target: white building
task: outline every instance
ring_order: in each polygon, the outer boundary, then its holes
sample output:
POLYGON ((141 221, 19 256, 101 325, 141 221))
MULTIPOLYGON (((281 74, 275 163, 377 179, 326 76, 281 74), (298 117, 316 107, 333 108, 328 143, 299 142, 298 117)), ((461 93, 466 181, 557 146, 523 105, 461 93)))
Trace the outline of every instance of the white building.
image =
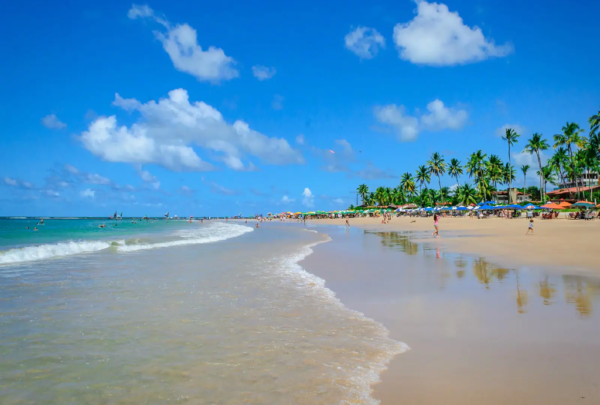
MULTIPOLYGON (((578 179, 578 183, 579 187, 586 187, 600 185, 599 174, 595 172, 588 172, 590 173, 585 173, 578 179)), ((569 179, 565 179, 565 182, 560 182, 558 186, 555 190, 574 187, 578 187, 577 186, 576 182, 572 181, 569 179)))

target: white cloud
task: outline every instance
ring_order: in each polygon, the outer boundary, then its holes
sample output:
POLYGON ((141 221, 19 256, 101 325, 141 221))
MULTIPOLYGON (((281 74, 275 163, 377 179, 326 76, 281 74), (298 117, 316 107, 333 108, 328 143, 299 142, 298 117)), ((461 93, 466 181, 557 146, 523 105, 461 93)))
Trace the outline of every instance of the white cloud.
POLYGON ((414 117, 406 115, 404 106, 398 106, 394 104, 384 106, 375 108, 375 115, 378 121, 382 123, 387 124, 394 127, 400 140, 403 142, 414 141, 417 137, 419 132, 418 125, 418 119, 414 117))
POLYGON ((203 178, 202 177, 202 182, 205 184, 209 186, 211 192, 215 194, 228 195, 228 196, 241 194, 236 190, 230 189, 221 185, 220 185, 213 181, 208 181, 203 178))
POLYGON ((246 155, 254 156, 269 164, 292 164, 305 162, 300 153, 292 148, 285 139, 268 137, 251 129, 245 121, 238 120, 229 126, 219 111, 203 102, 190 103, 187 91, 183 89, 177 89, 169 92, 169 97, 144 104, 134 99, 123 99, 117 94, 113 104, 129 111, 136 110, 141 114, 141 119, 129 127, 117 125, 116 116, 101 117, 91 123, 87 131, 83 132, 79 139, 88 150, 108 161, 142 164, 156 163, 174 171, 209 171, 214 169, 211 164, 202 160, 191 146, 198 146, 219 153, 218 158, 233 170, 251 170, 253 166, 244 164, 242 158, 246 155))
POLYGON ((175 68, 181 71, 192 75, 201 81, 208 81, 217 82, 221 80, 229 80, 238 77, 240 73, 232 67, 235 63, 234 59, 226 55, 222 49, 211 46, 205 52, 198 43, 196 30, 187 24, 178 24, 173 26, 164 18, 158 17, 152 9, 147 6, 133 5, 128 14, 129 19, 150 18, 165 27, 166 32, 154 31, 156 37, 162 44, 164 49, 170 57, 175 68))
POLYGON ((282 203, 290 203, 296 200, 290 198, 286 195, 284 195, 281 200, 282 203))
POLYGON ((65 164, 64 167, 69 173, 74 174, 78 174, 79 172, 79 170, 75 167, 69 164, 65 164))
POLYGON ((128 12, 128 18, 133 19, 149 17, 153 17, 154 13, 152 9, 147 5, 139 5, 133 4, 131 9, 128 12))
MULTIPOLYGON (((539 170, 539 165, 536 154, 530 154, 526 152, 511 152, 512 164, 515 168, 517 179, 513 184, 517 184, 518 188, 522 186, 521 180, 523 177, 521 166, 526 165, 530 166, 527 175, 527 183, 530 185, 534 185, 539 186, 539 176, 536 174, 539 170)), ((540 154, 540 159, 543 167, 547 164, 549 157, 545 155, 543 151, 540 154)))
POLYGON ((305 188, 302 194, 303 196, 304 197, 302 202, 303 204, 304 205, 308 207, 313 207, 314 205, 314 196, 312 193, 309 188, 305 188))
POLYGON ((381 123, 386 124, 394 128, 400 141, 404 142, 415 141, 419 133, 424 130, 429 131, 437 131, 446 129, 457 130, 461 128, 466 124, 468 117, 467 111, 460 109, 446 107, 441 100, 437 99, 427 105, 428 114, 424 114, 419 118, 405 114, 405 108, 403 105, 399 106, 393 104, 375 107, 374 112, 376 119, 381 123))
POLYGON ((417 15, 409 23, 400 23, 395 26, 393 37, 401 58, 416 64, 423 64, 437 66, 444 66, 477 62, 492 57, 504 57, 513 51, 512 45, 508 44, 496 46, 493 41, 485 38, 480 28, 475 26, 472 28, 464 24, 462 19, 457 12, 450 12, 446 4, 430 3, 423 1, 417 0, 417 15))
POLYGON ((7 185, 13 186, 17 186, 18 185, 18 181, 14 179, 7 177, 6 178, 5 176, 4 181, 7 185))
POLYGON ((272 102, 272 108, 276 110, 280 110, 283 109, 283 102, 284 98, 283 97, 279 95, 275 95, 272 102))
POLYGON ((375 28, 361 27, 359 26, 345 36, 345 47, 357 55, 362 59, 372 59, 378 52, 379 48, 385 48, 385 39, 375 28))
POLYGON ((188 195, 189 195, 193 194, 193 190, 189 187, 185 185, 183 185, 180 189, 181 193, 188 195))
POLYGON ((297 136, 295 140, 296 140, 296 143, 300 145, 304 145, 305 141, 304 135, 302 134, 301 134, 297 136))
POLYGON ((24 181, 24 182, 21 183, 21 184, 24 188, 28 188, 29 189, 33 188, 33 185, 29 182, 24 181))
POLYGON ((423 128, 434 131, 448 128, 456 130, 461 128, 467 123, 468 113, 464 110, 459 110, 452 108, 445 107, 443 101, 436 99, 428 104, 427 108, 430 113, 422 116, 421 121, 423 128))
POLYGON ((53 197, 59 197, 60 195, 61 194, 53 190, 44 190, 43 193, 44 193, 48 196, 53 197))
POLYGON ((67 125, 59 120, 55 114, 51 114, 42 118, 42 122, 45 127, 52 129, 62 129, 66 127, 67 125))
POLYGON ((508 129, 514 129, 519 135, 523 135, 526 131, 525 127, 518 124, 506 124, 496 129, 494 133, 497 137, 501 137, 505 136, 507 128, 508 129))
POLYGON ((91 184, 106 185, 110 185, 111 183, 110 179, 107 178, 97 174, 89 174, 89 173, 84 176, 84 181, 91 184))
POLYGON ((252 67, 253 74, 257 79, 261 81, 269 79, 273 77, 276 73, 277 72, 275 68, 271 67, 271 68, 264 66, 257 65, 252 67))
POLYGON ((95 191, 94 191, 90 189, 86 189, 82 191, 81 190, 80 195, 81 197, 85 197, 94 198, 95 196, 95 191))
POLYGON ((337 199, 333 199, 332 202, 336 204, 344 204, 344 200, 340 198, 335 198, 337 199))
POLYGON ((144 182, 148 183, 155 189, 159 189, 161 184, 157 177, 153 175, 149 172, 144 170, 140 167, 137 168, 138 173, 144 182))

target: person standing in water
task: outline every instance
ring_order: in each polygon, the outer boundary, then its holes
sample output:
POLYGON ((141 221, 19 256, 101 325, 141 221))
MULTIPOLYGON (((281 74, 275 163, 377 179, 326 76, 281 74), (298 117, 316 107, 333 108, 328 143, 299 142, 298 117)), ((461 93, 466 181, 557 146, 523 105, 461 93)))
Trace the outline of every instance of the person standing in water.
POLYGON ((439 217, 438 217, 437 213, 435 213, 433 218, 434 222, 435 232, 432 233, 432 236, 439 237, 438 221, 439 217))

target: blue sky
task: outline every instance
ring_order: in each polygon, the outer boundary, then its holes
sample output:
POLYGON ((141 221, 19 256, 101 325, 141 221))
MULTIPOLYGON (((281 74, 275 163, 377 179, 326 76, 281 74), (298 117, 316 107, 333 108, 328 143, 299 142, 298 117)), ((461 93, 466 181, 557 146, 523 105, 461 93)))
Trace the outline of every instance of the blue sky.
MULTIPOLYGON (((600 43, 596 30, 600 2, 452 0, 436 3, 403 0, 361 2, 281 1, 173 2, 135 3, 109 0, 101 2, 4 2, 0 7, 1 105, 0 190, 0 215, 106 215, 118 210, 127 215, 160 215, 167 211, 180 215, 229 215, 317 209, 341 209, 356 201, 356 186, 396 186, 403 171, 414 172, 435 150, 464 162, 478 148, 507 160, 507 149, 497 133, 508 124, 524 136, 513 157, 514 164, 535 164, 529 155, 520 155, 525 138, 535 131, 551 137, 569 120, 587 128, 587 118, 600 108, 600 80, 597 71, 600 43)), ((443 178, 443 185, 454 185, 453 179, 443 178)), ((537 184, 537 179, 530 175, 527 183, 537 184)))

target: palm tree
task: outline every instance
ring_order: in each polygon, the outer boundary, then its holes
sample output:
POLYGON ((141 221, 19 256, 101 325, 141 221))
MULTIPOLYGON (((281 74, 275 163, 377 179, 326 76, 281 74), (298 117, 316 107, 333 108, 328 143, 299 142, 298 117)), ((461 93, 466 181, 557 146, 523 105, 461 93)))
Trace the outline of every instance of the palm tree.
MULTIPOLYGON (((440 153, 436 152, 432 154, 430 159, 427 163, 429 167, 430 172, 438 177, 439 189, 441 192, 441 176, 445 174, 446 170, 446 165, 444 157, 440 153)), ((442 203, 446 202, 442 198, 442 203)))
POLYGON ((468 183, 465 184, 459 188, 458 193, 458 200, 464 205, 468 205, 472 203, 476 203, 476 201, 477 191, 468 183))
MULTIPOLYGON (((508 145, 508 149, 509 163, 512 167, 512 164, 510 152, 511 146, 517 143, 520 136, 521 135, 517 134, 515 130, 510 128, 507 128, 505 134, 506 135, 501 138, 506 141, 507 141, 508 145)), ((509 205, 511 203, 510 198, 511 182, 509 177, 508 197, 508 201, 509 205)))
POLYGON ((524 182, 523 193, 525 193, 526 185, 526 177, 527 173, 530 168, 530 166, 528 165, 524 165, 520 167, 524 176, 524 182))
POLYGON ((502 172, 502 176, 504 180, 505 184, 506 183, 512 184, 512 181, 516 180, 516 172, 514 166, 510 165, 511 164, 507 162, 504 166, 502 172))
POLYGON ((379 206, 385 205, 385 198, 386 200, 385 192, 385 188, 383 187, 378 187, 375 192, 374 199, 375 197, 375 200, 379 206))
POLYGON ((401 189, 406 193, 412 198, 414 195, 415 188, 415 184, 414 179, 411 173, 404 173, 402 176, 400 184, 401 189))
MULTIPOLYGON (((490 181, 492 181, 496 190, 497 188, 497 183, 500 182, 502 183, 503 178, 503 164, 500 158, 496 155, 491 155, 487 163, 487 171, 490 181)), ((496 195, 497 198, 497 192, 496 195)))
POLYGON ((456 179, 458 186, 460 186, 459 179, 457 178, 463 174, 463 169, 461 163, 458 159, 454 158, 452 158, 448 167, 448 174, 456 179))
POLYGON ((419 185, 419 191, 421 194, 423 184, 428 184, 431 180, 431 176, 429 168, 423 165, 422 165, 418 167, 416 174, 416 181, 418 181, 419 185))
POLYGON ((357 189, 358 194, 360 195, 362 200, 362 204, 365 205, 365 199, 369 192, 369 189, 367 185, 365 184, 361 184, 357 189))
MULTIPOLYGON (((576 174, 575 162, 573 154, 573 146, 581 147, 585 142, 585 137, 579 136, 583 131, 578 124, 567 122, 562 128, 562 133, 554 135, 554 142, 555 140, 554 148, 565 146, 569 155, 571 170, 571 176, 575 176, 576 174)), ((579 197, 579 186, 574 177, 571 177, 572 181, 576 182, 577 192, 579 197)))
POLYGON ((590 132, 590 137, 591 139, 592 135, 596 135, 598 131, 600 128, 600 110, 598 113, 594 115, 589 118, 590 132))
POLYGON ((480 150, 476 152, 471 154, 469 159, 465 167, 469 176, 474 178, 477 184, 478 190, 482 201, 486 199, 489 194, 488 187, 488 179, 486 178, 487 172, 487 164, 485 160, 487 156, 480 150))
MULTIPOLYGON (((529 140, 524 150, 530 154, 536 153, 540 172, 543 173, 541 161, 540 152, 549 149, 549 146, 547 142, 543 137, 543 135, 535 132, 529 140)), ((542 189, 542 184, 543 180, 540 176, 540 192, 542 189)), ((544 197, 542 196, 541 200, 545 201, 544 197)))

